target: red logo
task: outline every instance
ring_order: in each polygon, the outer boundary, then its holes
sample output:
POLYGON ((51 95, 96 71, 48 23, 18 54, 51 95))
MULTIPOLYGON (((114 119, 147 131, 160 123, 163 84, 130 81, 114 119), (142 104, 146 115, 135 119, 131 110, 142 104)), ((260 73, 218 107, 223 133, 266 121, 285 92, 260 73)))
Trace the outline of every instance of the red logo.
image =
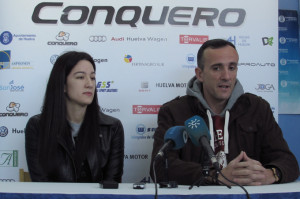
POLYGON ((209 39, 208 35, 180 35, 180 41, 179 39, 180 44, 202 44, 208 40, 209 40, 209 39))
POLYGON ((161 105, 133 105, 133 114, 158 114, 159 108, 160 110, 161 105))

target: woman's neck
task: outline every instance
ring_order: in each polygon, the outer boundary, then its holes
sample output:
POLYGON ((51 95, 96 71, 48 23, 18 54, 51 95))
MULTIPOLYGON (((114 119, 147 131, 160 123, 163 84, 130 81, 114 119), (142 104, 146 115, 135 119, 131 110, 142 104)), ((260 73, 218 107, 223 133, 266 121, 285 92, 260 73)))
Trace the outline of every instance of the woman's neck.
POLYGON ((82 123, 83 120, 85 115, 87 106, 73 106, 67 103, 67 119, 71 122, 79 124, 82 123))

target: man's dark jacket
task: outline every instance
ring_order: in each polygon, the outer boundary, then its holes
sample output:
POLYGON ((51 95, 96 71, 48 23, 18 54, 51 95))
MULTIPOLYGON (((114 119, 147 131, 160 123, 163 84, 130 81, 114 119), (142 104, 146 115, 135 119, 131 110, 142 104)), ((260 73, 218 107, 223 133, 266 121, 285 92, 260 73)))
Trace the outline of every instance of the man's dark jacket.
MULTIPOLYGON (((244 150, 249 157, 262 163, 265 168, 272 167, 278 168, 282 174, 281 183, 291 182, 297 179, 299 175, 299 167, 296 159, 289 149, 281 130, 274 118, 269 103, 260 97, 247 93, 241 95, 230 110, 229 129, 229 153, 227 156, 228 163, 240 154, 244 150)), ((182 148, 178 150, 169 150, 167 155, 168 159, 168 176, 165 175, 164 159, 160 158, 155 161, 156 174, 158 183, 166 180, 171 181, 177 181, 177 184, 190 185, 201 178, 202 174, 202 164, 206 153, 202 148, 194 146, 189 138, 187 144, 182 148)), ((193 116, 198 115, 203 118, 208 126, 208 117, 205 109, 198 99, 194 97, 186 95, 175 99, 163 105, 160 109, 158 116, 158 127, 154 135, 154 140, 150 172, 152 179, 154 179, 152 165, 155 156, 164 143, 164 134, 170 127, 177 126, 184 126, 184 122, 193 116)))

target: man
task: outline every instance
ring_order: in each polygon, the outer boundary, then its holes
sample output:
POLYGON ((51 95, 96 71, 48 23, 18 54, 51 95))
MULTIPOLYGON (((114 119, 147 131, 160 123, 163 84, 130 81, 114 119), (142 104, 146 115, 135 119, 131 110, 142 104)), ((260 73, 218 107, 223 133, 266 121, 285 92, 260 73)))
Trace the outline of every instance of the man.
MULTIPOLYGON (((160 109, 158 116, 158 127, 154 135, 154 141, 152 155, 150 174, 153 180, 154 174, 152 168, 155 156, 164 143, 164 134, 171 126, 183 126, 185 121, 193 116, 197 115, 203 118, 209 128, 212 139, 211 144, 221 169, 222 174, 228 179, 241 185, 265 185, 275 183, 284 183, 293 181, 299 177, 299 167, 296 159, 289 149, 287 144, 283 137, 282 132, 274 118, 269 103, 260 97, 249 93, 244 93, 242 85, 237 78, 238 62, 239 57, 234 45, 226 40, 218 39, 206 41, 198 51, 197 60, 198 67, 195 70, 195 76, 189 81, 187 89, 187 95, 175 99, 163 105, 160 109)), ((205 150, 201 147, 194 146, 189 138, 187 143, 182 149, 176 150, 168 150, 167 155, 168 165, 167 179, 165 173, 165 160, 161 158, 155 159, 155 171, 157 178, 157 182, 171 181, 175 181, 179 184, 190 185, 203 177, 203 169, 207 160, 207 156, 205 150)), ((210 166, 209 177, 204 180, 202 184, 219 184, 223 182, 229 185, 234 185, 227 181, 210 166)))

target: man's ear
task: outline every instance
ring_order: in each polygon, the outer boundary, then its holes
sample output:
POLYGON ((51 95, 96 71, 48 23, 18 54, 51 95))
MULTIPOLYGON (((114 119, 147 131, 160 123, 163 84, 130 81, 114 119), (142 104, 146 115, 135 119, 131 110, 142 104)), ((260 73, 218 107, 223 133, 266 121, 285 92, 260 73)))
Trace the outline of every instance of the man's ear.
POLYGON ((197 67, 195 69, 195 74, 197 78, 200 82, 203 82, 203 72, 201 68, 197 67))

